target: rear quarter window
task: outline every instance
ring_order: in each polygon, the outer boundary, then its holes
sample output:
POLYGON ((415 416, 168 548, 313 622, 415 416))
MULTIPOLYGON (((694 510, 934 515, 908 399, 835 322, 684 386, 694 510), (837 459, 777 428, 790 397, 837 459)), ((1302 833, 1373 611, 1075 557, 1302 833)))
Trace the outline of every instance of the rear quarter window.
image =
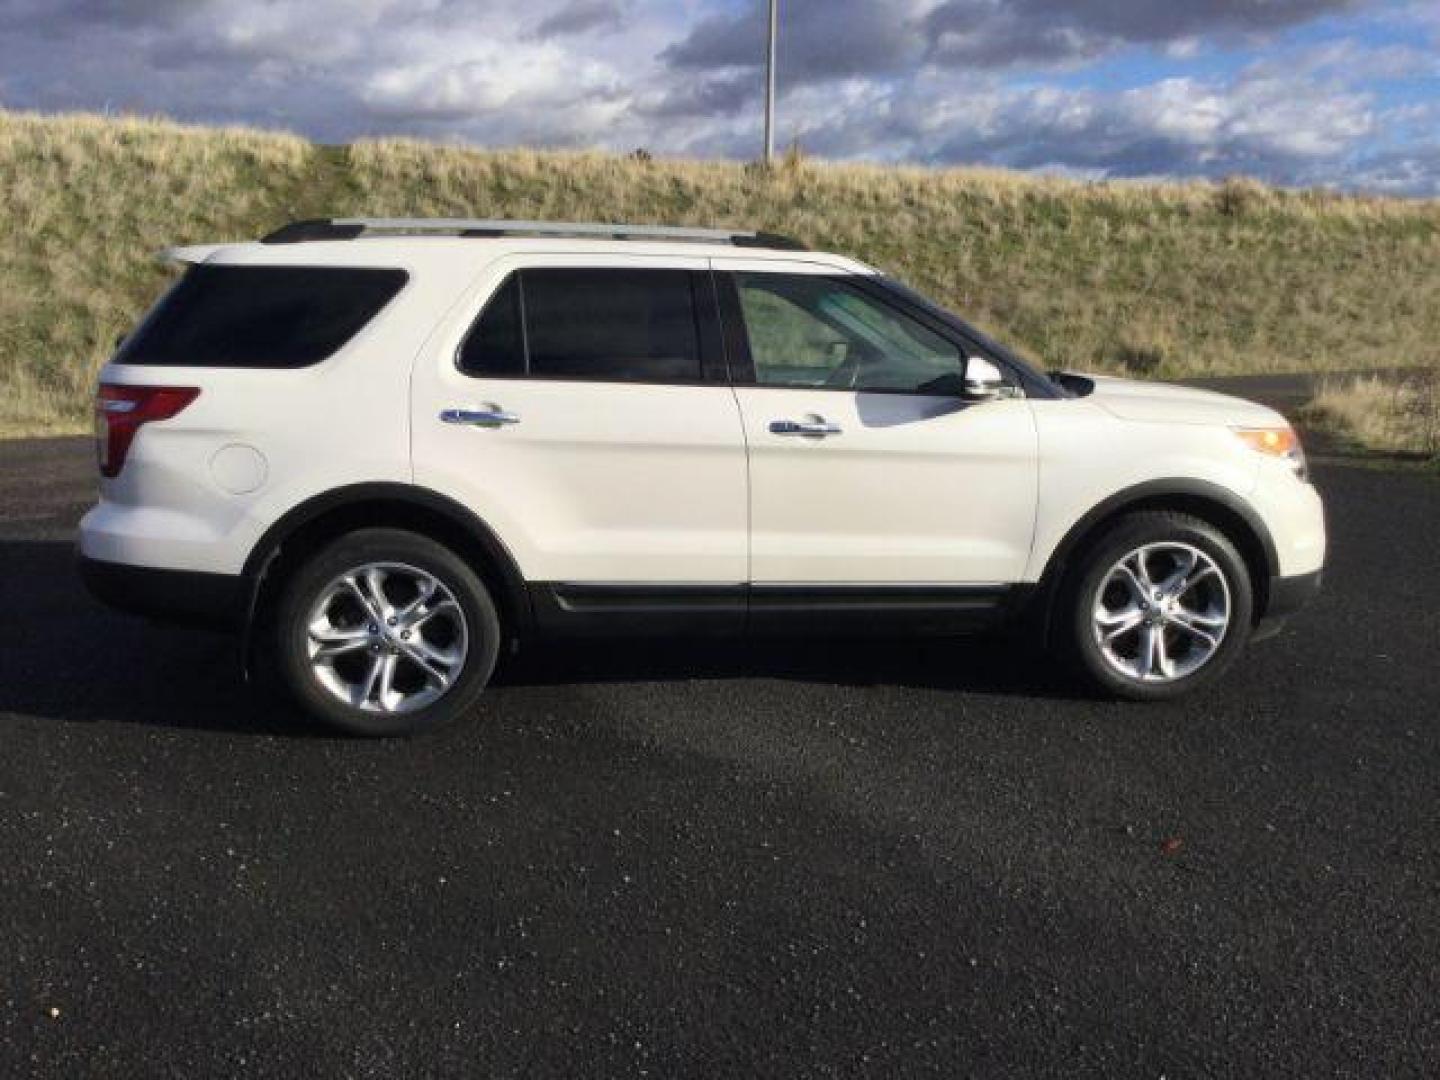
POLYGON ((361 330, 393 299, 409 278, 405 270, 385 268, 196 265, 166 294, 116 354, 115 363, 140 365, 257 368, 297 368, 315 364, 334 354, 361 330))

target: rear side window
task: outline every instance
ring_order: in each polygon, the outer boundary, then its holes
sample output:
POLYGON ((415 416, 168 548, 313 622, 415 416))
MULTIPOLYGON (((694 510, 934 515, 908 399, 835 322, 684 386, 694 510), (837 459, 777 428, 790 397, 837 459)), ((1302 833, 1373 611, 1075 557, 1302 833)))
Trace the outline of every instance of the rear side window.
POLYGON ((461 369, 477 374, 502 375, 524 375, 526 370, 525 349, 521 326, 519 275, 512 275, 491 298, 463 346, 461 357, 461 369))
POLYGON ((676 269, 599 269, 537 268, 514 273, 491 298, 460 350, 460 369, 472 375, 666 383, 701 380, 700 349, 692 271, 676 269))
POLYGON ((321 362, 344 346, 400 291, 409 276, 402 269, 200 265, 191 268, 128 339, 115 358, 117 363, 252 368, 297 368, 321 362))

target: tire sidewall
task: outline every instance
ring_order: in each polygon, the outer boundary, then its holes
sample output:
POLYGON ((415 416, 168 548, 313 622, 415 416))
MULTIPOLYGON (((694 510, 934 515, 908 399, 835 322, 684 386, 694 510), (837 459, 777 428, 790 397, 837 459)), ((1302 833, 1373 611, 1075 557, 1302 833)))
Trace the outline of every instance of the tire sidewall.
POLYGON ((1067 635, 1070 653, 1082 673, 1106 692, 1133 700, 1156 701, 1173 699, 1216 680, 1228 669, 1248 641, 1253 621, 1253 588, 1246 562, 1226 536, 1209 523, 1181 514, 1141 513, 1120 520, 1087 548, 1079 561, 1067 597, 1067 635), (1098 590, 1114 565, 1130 552, 1146 544, 1171 542, 1192 545, 1213 559, 1225 577, 1230 594, 1230 624, 1215 656, 1197 671, 1181 679, 1163 683, 1146 683, 1126 676, 1112 667, 1094 638, 1092 620, 1098 590))
POLYGON ((287 691, 309 712, 329 726, 351 735, 372 736, 409 735, 441 727, 464 713, 485 689, 499 654, 500 621, 492 599, 477 574, 448 548, 419 534, 389 529, 366 529, 341 538, 312 557, 285 583, 274 628, 275 666, 287 691), (320 591, 343 572, 365 564, 381 562, 405 563, 435 576, 453 593, 463 612, 469 638, 469 651, 459 679, 444 695, 424 708, 411 713, 393 714, 364 712, 340 701, 314 679, 308 655, 307 617, 320 591))

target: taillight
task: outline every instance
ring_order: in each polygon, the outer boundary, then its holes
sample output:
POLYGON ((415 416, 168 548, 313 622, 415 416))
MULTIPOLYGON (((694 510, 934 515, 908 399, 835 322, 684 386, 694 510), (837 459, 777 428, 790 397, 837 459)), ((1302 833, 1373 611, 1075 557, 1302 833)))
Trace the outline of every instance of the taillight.
POLYGON ((201 393, 198 388, 188 387, 123 385, 102 383, 99 388, 96 401, 96 432, 100 471, 108 479, 120 474, 136 432, 144 423, 169 419, 187 407, 201 393))

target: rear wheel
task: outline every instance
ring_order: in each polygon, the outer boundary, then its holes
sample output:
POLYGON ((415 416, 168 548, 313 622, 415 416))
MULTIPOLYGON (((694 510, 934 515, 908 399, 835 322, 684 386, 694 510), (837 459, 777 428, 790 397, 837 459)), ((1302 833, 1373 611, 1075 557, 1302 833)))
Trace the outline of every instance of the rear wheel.
POLYGON ((1252 585, 1243 559, 1223 532, 1198 518, 1171 512, 1141 512, 1119 519, 1088 547, 1072 573, 1066 595, 1065 630, 1069 654, 1084 676, 1103 690, 1133 700, 1167 700, 1218 679, 1243 648, 1250 635, 1253 606, 1252 585))
POLYGON ((307 561, 286 584, 277 613, 275 642, 279 672, 289 691, 313 714, 333 727, 359 735, 401 735, 430 729, 456 718, 477 700, 495 667, 501 629, 494 604, 477 574, 449 549, 421 535, 394 529, 366 529, 342 537, 307 561))

